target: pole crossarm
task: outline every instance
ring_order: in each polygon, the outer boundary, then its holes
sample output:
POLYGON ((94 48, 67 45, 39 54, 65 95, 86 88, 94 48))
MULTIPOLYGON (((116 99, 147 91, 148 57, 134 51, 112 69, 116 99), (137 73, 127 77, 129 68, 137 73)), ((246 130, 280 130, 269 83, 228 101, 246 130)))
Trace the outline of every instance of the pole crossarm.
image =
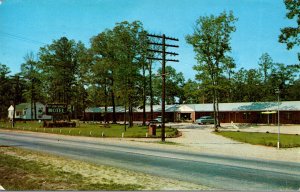
MULTIPOLYGON (((163 36, 161 35, 147 34, 147 36, 152 37, 159 38, 163 38, 163 36)), ((165 39, 169 40, 178 41, 179 41, 179 39, 165 36, 165 39)))
MULTIPOLYGON (((167 54, 175 56, 180 55, 178 53, 172 52, 165 52, 165 54, 167 54)), ((159 50, 147 49, 147 51, 155 52, 160 53, 164 53, 164 52, 159 50)))
POLYGON ((166 49, 168 47, 172 47, 177 48, 180 46, 176 45, 166 44, 166 40, 168 40, 179 41, 179 40, 175 38, 167 37, 163 34, 164 35, 158 35, 148 34, 147 36, 161 39, 161 43, 151 42, 149 40, 148 45, 154 45, 161 46, 160 49, 162 50, 147 49, 147 51, 152 52, 159 53, 161 54, 161 58, 149 57, 147 57, 147 59, 152 60, 158 60, 162 61, 162 99, 161 103, 162 107, 162 119, 161 136, 162 142, 165 142, 166 133, 165 132, 165 99, 166 91, 165 87, 166 81, 166 62, 168 61, 175 62, 179 62, 178 60, 168 59, 165 57, 168 55, 177 56, 178 54, 179 53, 171 52, 167 52, 166 49))
MULTIPOLYGON (((164 59, 160 58, 147 57, 147 59, 152 60, 157 60, 161 61, 164 59)), ((167 59, 164 60, 166 61, 175 62, 179 62, 179 60, 167 59)))
POLYGON ((161 46, 172 47, 179 48, 179 46, 178 45, 164 44, 160 43, 148 42, 148 44, 161 46))

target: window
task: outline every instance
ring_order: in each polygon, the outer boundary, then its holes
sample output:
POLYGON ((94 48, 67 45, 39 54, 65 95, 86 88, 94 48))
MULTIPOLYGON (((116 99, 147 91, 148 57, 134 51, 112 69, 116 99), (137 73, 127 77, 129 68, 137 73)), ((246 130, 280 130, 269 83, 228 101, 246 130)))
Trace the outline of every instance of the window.
POLYGON ((249 116, 249 113, 243 113, 243 119, 248 120, 249 116))

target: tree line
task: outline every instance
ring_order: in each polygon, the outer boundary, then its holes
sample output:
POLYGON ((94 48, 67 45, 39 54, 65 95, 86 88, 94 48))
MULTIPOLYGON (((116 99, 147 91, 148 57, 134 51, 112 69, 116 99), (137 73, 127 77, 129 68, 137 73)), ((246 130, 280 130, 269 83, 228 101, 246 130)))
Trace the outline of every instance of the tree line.
MULTIPOLYGON (((145 105, 160 104, 161 94, 161 67, 155 72, 153 68, 154 62, 146 58, 155 56, 150 54, 147 49, 155 49, 148 44, 147 32, 140 21, 116 23, 112 29, 107 29, 90 38, 90 47, 86 47, 82 42, 62 37, 40 48, 37 54, 29 53, 24 56, 24 62, 21 66, 21 73, 9 77, 10 69, 4 64, 0 64, 0 114, 2 119, 6 116, 8 106, 13 103, 30 102, 34 108, 36 102, 49 103, 64 103, 69 106, 70 118, 84 118, 86 107, 101 106, 105 108, 104 119, 109 106, 113 108, 113 122, 116 122, 116 106, 123 106, 128 115, 130 125, 132 125, 134 108, 139 106, 144 112, 144 123, 146 120, 145 105)), ((287 65, 275 62, 268 53, 263 53, 258 60, 258 68, 252 69, 236 69, 235 61, 231 56, 230 36, 236 29, 234 24, 237 20, 232 12, 224 12, 217 16, 212 15, 199 18, 196 22, 194 33, 186 36, 186 41, 193 46, 197 62, 193 69, 198 72, 194 80, 190 79, 186 80, 181 72, 170 66, 166 67, 166 104, 185 103, 213 103, 216 110, 215 117, 218 117, 217 111, 219 102, 234 102, 275 101, 277 97, 275 93, 275 89, 280 89, 280 99, 285 100, 300 100, 300 92, 299 65, 287 65)), ((298 41, 292 45, 288 38, 289 30, 282 29, 279 41, 287 44, 288 48, 299 45, 298 41)))
MULTIPOLYGON (((230 55, 232 49, 230 43, 232 33, 236 31, 235 23, 238 19, 234 16, 232 11, 228 13, 224 12, 217 16, 214 15, 201 17, 196 21, 193 34, 186 36, 187 42, 192 45, 196 54, 197 65, 193 67, 197 72, 196 79, 200 82, 202 94, 206 96, 207 99, 211 99, 213 104, 215 128, 217 132, 220 125, 219 118, 219 102, 226 101, 267 101, 274 100, 275 94, 275 88, 281 99, 287 100, 300 98, 296 88, 299 83, 299 64, 292 65, 288 66, 280 63, 274 63, 268 53, 263 53, 259 60, 259 69, 253 69, 247 70, 242 68, 234 72, 235 66, 234 60, 230 55)), ((296 0, 284 0, 287 11, 286 17, 296 23, 296 27, 286 27, 282 29, 278 39, 279 42, 286 44, 288 50, 300 45, 299 31, 300 23, 300 3, 296 0)), ((298 58, 300 62, 300 54, 298 53, 298 58)))

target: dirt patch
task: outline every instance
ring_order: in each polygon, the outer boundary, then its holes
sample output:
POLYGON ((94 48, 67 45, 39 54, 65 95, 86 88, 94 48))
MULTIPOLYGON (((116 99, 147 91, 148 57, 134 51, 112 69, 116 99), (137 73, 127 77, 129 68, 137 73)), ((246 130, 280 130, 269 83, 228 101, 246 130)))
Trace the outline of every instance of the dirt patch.
POLYGON ((0 153, 7 156, 5 158, 17 159, 24 164, 30 163, 29 167, 36 167, 34 164, 39 164, 35 170, 30 170, 33 174, 28 174, 28 169, 22 169, 22 166, 17 166, 12 170, 7 167, 2 160, 0 166, 0 173, 4 175, 5 183, 0 183, 5 189, 14 190, 34 190, 38 188, 30 185, 30 183, 41 185, 38 189, 47 190, 199 190, 208 189, 207 187, 176 180, 162 178, 132 171, 115 168, 113 167, 97 165, 76 160, 73 160, 57 156, 14 148, 0 148, 0 153), (15 180, 25 181, 21 183, 28 183, 28 187, 20 186, 15 186, 15 188, 11 188, 6 185, 13 185, 15 180), (51 172, 49 178, 44 178, 43 172, 47 172, 51 172), (78 183, 67 183, 68 180, 76 181, 78 183), (54 170, 53 174, 50 170, 54 170), (50 178, 52 173, 53 178, 50 178))

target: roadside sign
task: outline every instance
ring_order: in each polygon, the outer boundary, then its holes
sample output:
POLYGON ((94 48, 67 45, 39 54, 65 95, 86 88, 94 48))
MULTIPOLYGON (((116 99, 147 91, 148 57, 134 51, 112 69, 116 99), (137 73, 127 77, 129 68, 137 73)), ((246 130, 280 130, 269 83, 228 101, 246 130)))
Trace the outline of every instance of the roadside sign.
POLYGON ((46 107, 46 115, 56 115, 67 114, 68 110, 67 112, 67 105, 65 104, 47 104, 46 107))

